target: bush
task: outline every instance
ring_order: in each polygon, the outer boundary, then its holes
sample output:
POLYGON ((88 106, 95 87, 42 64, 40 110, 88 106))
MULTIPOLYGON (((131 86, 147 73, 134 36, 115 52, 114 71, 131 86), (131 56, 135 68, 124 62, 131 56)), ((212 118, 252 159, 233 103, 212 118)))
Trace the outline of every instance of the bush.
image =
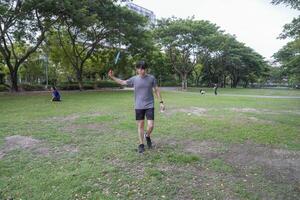
POLYGON ((5 92, 9 91, 9 89, 6 85, 0 84, 0 92, 5 92))
POLYGON ((78 83, 60 83, 57 87, 58 89, 63 90, 79 90, 79 86, 78 83))
MULTIPOLYGON (((88 90, 98 88, 119 88, 120 86, 119 84, 112 81, 98 81, 96 82, 84 82, 83 84, 83 88, 84 90, 88 90)), ((58 89, 63 90, 79 90, 79 86, 78 83, 74 82, 70 83, 66 82, 64 83, 60 83, 57 87, 58 89)))
POLYGON ((121 85, 115 82, 111 81, 106 81, 102 80, 104 81, 97 81, 96 83, 96 87, 99 88, 118 88, 122 87, 121 85))
POLYGON ((181 83, 176 81, 163 81, 165 82, 161 82, 161 86, 168 87, 176 87, 181 86, 181 83))
POLYGON ((94 84, 90 82, 86 83, 83 83, 83 89, 87 90, 90 89, 95 89, 94 86, 94 84))
POLYGON ((27 91, 41 91, 45 90, 45 86, 44 85, 34 84, 23 83, 18 86, 22 89, 20 90, 27 91))

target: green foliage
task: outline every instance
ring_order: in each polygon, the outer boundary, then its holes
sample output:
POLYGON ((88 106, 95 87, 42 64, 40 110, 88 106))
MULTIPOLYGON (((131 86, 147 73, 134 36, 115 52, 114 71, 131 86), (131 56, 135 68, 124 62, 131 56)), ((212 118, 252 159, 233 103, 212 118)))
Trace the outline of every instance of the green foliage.
MULTIPOLYGON (((293 19, 291 23, 284 25, 284 28, 283 33, 281 33, 280 37, 284 39, 290 37, 288 38, 293 38, 293 41, 292 41, 288 43, 272 56, 281 64, 282 71, 288 75, 290 84, 299 87, 300 81, 300 64, 299 66, 300 58, 300 16, 297 16, 299 17, 293 19)), ((300 10, 300 2, 297 0, 273 0, 272 3, 277 5, 278 4, 282 3, 290 6, 295 9, 300 10)))
MULTIPOLYGON (((101 80, 103 81, 89 82, 83 82, 83 87, 84 89, 88 89, 103 88, 118 88, 122 87, 118 84, 112 81, 111 81, 101 80)), ((61 82, 57 87, 61 90, 78 90, 80 89, 78 85, 78 83, 74 82, 61 82)))
POLYGON ((250 82, 254 82, 259 78, 268 76, 268 65, 264 60, 264 58, 252 49, 237 41, 235 37, 223 33, 216 25, 206 21, 187 19, 180 19, 172 18, 170 19, 165 19, 160 21, 155 31, 157 36, 158 43, 162 46, 169 58, 171 64, 175 71, 181 77, 183 88, 186 83, 188 76, 193 75, 194 85, 199 85, 199 83, 210 85, 214 83, 225 86, 229 77, 232 88, 233 87, 237 87, 238 83, 243 82, 246 88, 250 82))
POLYGON ((291 23, 287 24, 284 25, 284 27, 283 31, 280 35, 281 40, 282 39, 291 38, 297 39, 298 38, 299 40, 300 36, 300 16, 297 16, 299 17, 293 19, 291 23))
POLYGON ((293 41, 288 43, 283 47, 276 53, 274 55, 274 59, 281 64, 281 68, 284 73, 287 74, 292 84, 292 85, 299 84, 300 82, 300 39, 297 39, 293 41))
POLYGON ((98 81, 96 82, 96 86, 99 88, 120 88, 121 86, 119 84, 112 81, 106 81, 102 80, 104 81, 98 81))
POLYGON ((9 89, 6 85, 2 84, 0 84, 0 92, 8 92, 9 90, 9 89))
MULTIPOLYGON (((72 0, 72 4, 69 4, 68 11, 70 18, 65 20, 55 29, 53 45, 58 46, 53 49, 57 49, 61 47, 61 54, 69 64, 66 66, 71 67, 76 76, 76 80, 79 84, 80 89, 84 89, 82 84, 84 72, 85 73, 93 77, 97 72, 97 66, 92 67, 89 64, 89 71, 86 71, 86 64, 96 51, 123 45, 124 46, 130 46, 129 51, 141 46, 137 45, 138 41, 146 41, 142 39, 147 35, 144 27, 147 22, 145 18, 123 7, 117 5, 112 1, 108 0, 102 1, 89 1, 91 0, 78 1, 72 0)), ((57 58, 57 52, 53 56, 57 58)), ((100 66, 98 58, 97 62, 100 66)), ((58 59, 55 60, 59 62, 58 59)))
POLYGON ((45 86, 44 85, 34 84, 24 83, 22 83, 19 85, 22 90, 25 91, 40 91, 45 90, 45 86))
POLYGON ((21 1, 13 0, 11 1, 1 1, 0 6, 0 11, 1 19, 0 24, 2 28, 0 35, 0 51, 10 72, 11 82, 11 87, 13 91, 18 91, 18 72, 19 68, 38 48, 45 39, 46 32, 49 31, 50 27, 62 17, 64 8, 58 0, 50 0, 37 2, 36 0, 31 0, 21 1))
POLYGON ((58 86, 57 84, 57 88, 61 90, 79 90, 79 88, 78 83, 71 83, 66 82, 62 83, 61 82, 58 86))
POLYGON ((182 88, 186 90, 187 84, 187 79, 189 74, 191 73, 198 61, 198 55, 202 49, 206 48, 205 44, 207 39, 211 36, 219 33, 219 29, 216 25, 211 23, 207 21, 199 20, 195 20, 192 18, 184 19, 170 18, 168 19, 164 19, 159 21, 156 28, 155 33, 158 43, 168 56, 171 64, 176 73, 179 75, 182 81, 182 88))
POLYGON ((300 10, 300 2, 297 0, 272 0, 272 4, 278 5, 279 4, 284 4, 291 7, 292 8, 300 10))

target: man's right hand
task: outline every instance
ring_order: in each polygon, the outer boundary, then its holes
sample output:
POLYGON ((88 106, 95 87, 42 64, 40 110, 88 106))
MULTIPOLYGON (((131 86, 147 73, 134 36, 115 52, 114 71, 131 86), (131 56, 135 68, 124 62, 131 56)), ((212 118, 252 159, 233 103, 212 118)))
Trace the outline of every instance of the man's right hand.
POLYGON ((111 79, 113 76, 113 71, 110 69, 108 73, 108 75, 111 79))

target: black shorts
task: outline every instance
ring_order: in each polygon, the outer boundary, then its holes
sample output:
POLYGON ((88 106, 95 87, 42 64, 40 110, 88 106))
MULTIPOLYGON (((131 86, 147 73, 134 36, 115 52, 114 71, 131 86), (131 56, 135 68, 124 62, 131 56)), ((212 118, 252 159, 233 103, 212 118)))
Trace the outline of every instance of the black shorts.
POLYGON ((154 108, 150 108, 148 109, 135 109, 136 116, 136 120, 144 120, 146 115, 147 120, 154 120, 154 108))

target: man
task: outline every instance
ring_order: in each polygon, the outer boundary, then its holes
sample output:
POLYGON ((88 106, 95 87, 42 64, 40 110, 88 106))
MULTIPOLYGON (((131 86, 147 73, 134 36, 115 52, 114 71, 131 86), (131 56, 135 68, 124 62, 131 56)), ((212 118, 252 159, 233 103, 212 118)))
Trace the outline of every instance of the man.
POLYGON ((147 143, 148 148, 152 148, 151 134, 153 130, 154 126, 154 105, 153 88, 157 97, 160 101, 160 108, 163 112, 165 108, 163 102, 155 77, 151 75, 146 73, 147 65, 144 61, 137 62, 136 69, 137 75, 132 77, 127 80, 122 80, 115 77, 111 69, 108 74, 111 79, 118 83, 122 85, 132 86, 134 87, 135 101, 135 107, 136 119, 138 127, 139 142, 138 151, 139 153, 143 153, 145 151, 144 144, 144 136, 147 143), (144 125, 145 115, 147 119, 147 129, 144 133, 144 125))

